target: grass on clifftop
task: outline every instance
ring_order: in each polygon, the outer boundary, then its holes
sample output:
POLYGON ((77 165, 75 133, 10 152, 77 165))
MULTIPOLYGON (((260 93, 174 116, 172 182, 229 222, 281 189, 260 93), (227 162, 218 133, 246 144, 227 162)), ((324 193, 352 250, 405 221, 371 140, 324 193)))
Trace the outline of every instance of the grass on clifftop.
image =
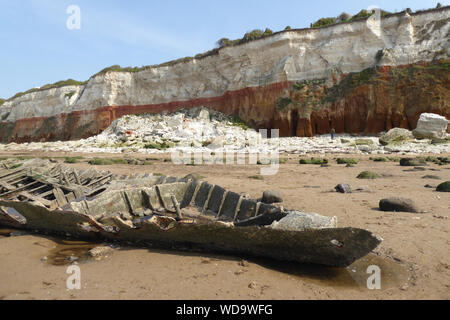
POLYGON ((83 81, 77 81, 72 79, 68 79, 68 80, 59 81, 55 83, 51 84, 47 84, 39 88, 34 88, 24 92, 20 92, 16 94, 12 97, 5 101, 10 101, 14 99, 18 98, 26 94, 42 91, 50 89, 63 87, 66 86, 75 86, 84 85, 88 82, 87 81, 81 82, 83 81))
MULTIPOLYGON (((311 28, 320 28, 338 24, 346 22, 352 22, 354 21, 366 19, 372 16, 375 12, 376 11, 372 11, 362 10, 360 12, 353 16, 350 15, 346 13, 343 13, 337 17, 334 17, 322 18, 311 24, 311 28)), ((392 14, 392 13, 382 10, 381 11, 381 17, 384 17, 392 14)))

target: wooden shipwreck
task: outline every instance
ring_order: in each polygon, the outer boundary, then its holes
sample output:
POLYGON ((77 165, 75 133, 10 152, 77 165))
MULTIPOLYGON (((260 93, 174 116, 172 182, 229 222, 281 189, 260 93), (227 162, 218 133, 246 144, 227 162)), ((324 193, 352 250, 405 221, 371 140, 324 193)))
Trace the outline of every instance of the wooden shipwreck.
POLYGON ((40 159, 23 161, 11 160, 0 162, 0 226, 30 230, 45 234, 52 234, 92 240, 116 241, 145 246, 207 251, 265 257, 280 260, 340 267, 345 267, 368 254, 383 241, 366 230, 354 228, 338 228, 336 219, 284 209, 278 206, 265 204, 217 186, 188 177, 181 178, 151 175, 118 176, 109 172, 102 172, 92 169, 81 171, 40 159))

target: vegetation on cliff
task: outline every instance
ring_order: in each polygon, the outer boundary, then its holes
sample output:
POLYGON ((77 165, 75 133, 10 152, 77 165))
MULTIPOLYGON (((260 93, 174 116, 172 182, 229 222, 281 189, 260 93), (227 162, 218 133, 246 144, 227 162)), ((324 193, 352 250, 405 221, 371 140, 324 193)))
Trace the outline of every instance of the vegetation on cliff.
POLYGON ((55 88, 58 88, 66 86, 75 86, 84 85, 88 82, 86 81, 83 82, 70 79, 67 80, 59 81, 55 83, 51 84, 47 84, 39 88, 35 88, 28 90, 24 92, 20 92, 16 94, 12 97, 5 101, 10 101, 14 99, 18 98, 26 94, 47 90, 55 88))
POLYGON ((6 101, 5 99, 1 99, 0 97, 0 106, 4 104, 6 101))
MULTIPOLYGON (((311 24, 311 28, 320 28, 338 24, 340 23, 357 21, 358 20, 363 20, 368 18, 372 16, 375 12, 374 10, 369 11, 365 10, 361 10, 360 12, 353 16, 350 15, 344 12, 337 17, 333 17, 323 18, 320 19, 314 23, 311 24)), ((381 16, 384 17, 392 14, 392 13, 382 10, 381 11, 381 16)))

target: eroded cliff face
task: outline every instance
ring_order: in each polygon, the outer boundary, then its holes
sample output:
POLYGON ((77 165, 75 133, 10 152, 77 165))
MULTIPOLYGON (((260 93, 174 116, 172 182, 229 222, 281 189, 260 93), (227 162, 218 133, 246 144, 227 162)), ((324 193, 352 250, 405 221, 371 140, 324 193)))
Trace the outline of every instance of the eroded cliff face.
POLYGON ((376 133, 396 126, 414 129, 421 112, 431 112, 450 117, 449 98, 449 53, 450 7, 410 15, 405 12, 385 18, 379 23, 373 19, 342 24, 325 28, 287 31, 239 46, 222 48, 219 53, 202 59, 161 67, 150 68, 139 72, 108 72, 94 76, 84 86, 69 86, 30 93, 7 102, 0 108, 0 142, 12 142, 63 140, 83 138, 102 132, 114 120, 127 114, 155 113, 199 106, 205 106, 230 114, 235 114, 257 128, 278 128, 283 136, 295 135, 304 136, 328 133, 333 126, 337 132, 360 133, 376 133))

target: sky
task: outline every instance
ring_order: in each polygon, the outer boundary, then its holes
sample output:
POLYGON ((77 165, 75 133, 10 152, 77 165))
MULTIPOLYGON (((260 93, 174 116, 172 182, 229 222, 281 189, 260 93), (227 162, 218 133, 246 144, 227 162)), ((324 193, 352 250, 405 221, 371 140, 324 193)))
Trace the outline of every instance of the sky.
POLYGON ((282 30, 288 25, 294 28, 305 28, 322 17, 334 17, 343 12, 355 14, 373 4, 387 11, 394 12, 410 8, 414 10, 436 7, 438 1, 443 5, 450 5, 450 0, 363 0, 359 1, 337 0, 286 0, 280 1, 254 0, 98 0, 0 0, 0 98, 8 98, 21 91, 70 78, 83 81, 104 68, 112 65, 131 66, 153 65, 211 50, 219 39, 225 37, 232 39, 240 38, 249 30, 270 28, 274 31, 282 30), (66 13, 71 4, 80 8, 80 29, 67 28, 67 20, 72 21, 73 12, 66 13))

